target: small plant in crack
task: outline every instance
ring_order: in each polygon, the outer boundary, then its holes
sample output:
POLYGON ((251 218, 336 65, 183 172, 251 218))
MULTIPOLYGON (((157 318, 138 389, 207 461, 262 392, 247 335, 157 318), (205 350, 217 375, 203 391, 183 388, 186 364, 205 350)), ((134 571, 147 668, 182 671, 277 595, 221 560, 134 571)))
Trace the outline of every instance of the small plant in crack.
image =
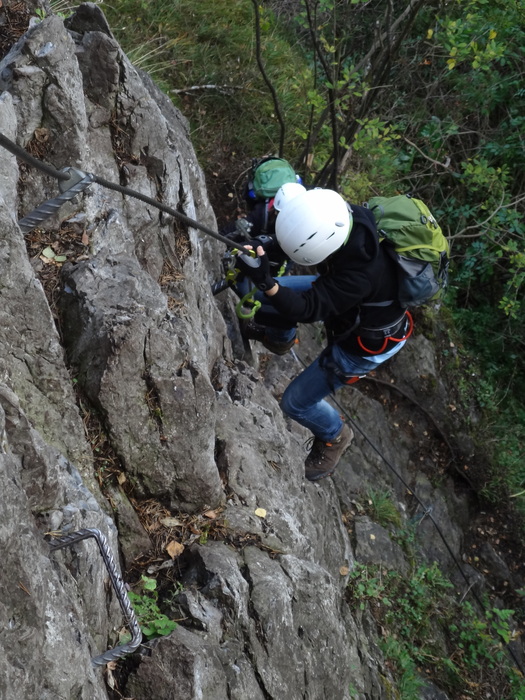
POLYGON ((138 587, 138 592, 129 591, 128 596, 136 614, 144 637, 148 640, 167 635, 171 633, 178 625, 175 621, 170 619, 159 610, 158 599, 157 583, 155 579, 142 575, 138 587))

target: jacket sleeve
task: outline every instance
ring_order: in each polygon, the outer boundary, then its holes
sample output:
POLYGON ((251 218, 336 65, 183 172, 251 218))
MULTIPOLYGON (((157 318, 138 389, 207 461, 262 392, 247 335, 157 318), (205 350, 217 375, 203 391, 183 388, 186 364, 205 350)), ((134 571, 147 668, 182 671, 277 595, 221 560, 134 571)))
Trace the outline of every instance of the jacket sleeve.
POLYGON ((342 315, 358 305, 371 292, 371 283, 366 274, 359 270, 354 270, 343 276, 333 275, 319 276, 307 292, 298 293, 281 285, 275 295, 267 299, 280 314, 293 322, 306 323, 311 323, 342 315))

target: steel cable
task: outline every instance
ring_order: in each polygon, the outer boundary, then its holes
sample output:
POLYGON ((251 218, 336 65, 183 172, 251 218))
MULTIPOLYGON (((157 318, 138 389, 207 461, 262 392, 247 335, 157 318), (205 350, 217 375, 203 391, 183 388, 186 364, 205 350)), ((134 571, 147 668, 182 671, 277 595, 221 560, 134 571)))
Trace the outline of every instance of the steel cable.
MULTIPOLYGON (((426 506, 422 500, 414 490, 401 475, 398 470, 373 442, 367 434, 349 414, 335 397, 333 393, 330 396, 331 399, 347 420, 361 435, 371 448, 387 466, 424 510, 424 517, 428 517, 433 524, 436 530, 452 560, 467 585, 470 592, 482 611, 486 613, 486 608, 481 599, 473 588, 471 583, 454 553, 445 536, 441 528, 432 514, 432 508, 426 506)), ((514 662, 521 673, 525 675, 525 670, 522 663, 517 657, 510 645, 506 644, 506 649, 514 662)), ((307 365, 294 348, 292 351, 305 369, 307 365)))
MULTIPOLYGON (((111 182, 92 174, 83 174, 97 184, 148 204, 174 217, 189 226, 197 229, 223 243, 230 248, 244 249, 244 247, 184 214, 148 196, 142 194, 127 187, 111 182)), ((335 404, 347 419, 414 497, 416 501, 424 510, 425 515, 429 517, 452 559, 481 609, 485 611, 485 606, 475 591, 471 589, 471 584, 453 552, 440 527, 431 512, 395 468, 348 413, 332 395, 335 404)), ((71 177, 64 170, 60 171, 38 160, 0 133, 0 145, 25 162, 60 181, 67 181, 71 177)), ((140 643, 134 634, 132 641, 128 645, 123 645, 94 658, 92 662, 96 665, 102 665, 136 649, 140 643)), ((84 533, 76 539, 52 547, 53 550, 72 544, 88 537, 96 537, 114 586, 116 586, 101 543, 95 532, 103 536, 98 530, 82 530, 77 533, 60 539, 67 539, 79 534, 84 533)), ((127 615, 123 604, 131 610, 134 622, 140 630, 126 594, 124 599, 118 598, 125 615, 127 615)), ((521 673, 525 673, 522 665, 509 645, 505 646, 521 673)), ((303 366, 307 366, 301 358, 292 350, 303 366)), ((48 205, 54 200, 48 200, 44 205, 48 205)), ((107 548, 107 552, 112 559, 111 554, 107 548)))
MULTIPOLYGON (((223 243, 230 248, 245 249, 242 245, 236 243, 205 225, 170 207, 148 196, 124 186, 106 180, 93 174, 81 173, 87 177, 92 178, 92 181, 106 188, 134 198, 152 206, 176 218, 188 226, 195 228, 223 243)), ((0 132, 0 145, 20 159, 39 170, 61 181, 66 181, 70 179, 70 175, 65 170, 73 171, 72 167, 62 170, 58 170, 33 157, 24 149, 13 142, 0 132)), ((44 204, 49 204, 50 200, 44 204)))

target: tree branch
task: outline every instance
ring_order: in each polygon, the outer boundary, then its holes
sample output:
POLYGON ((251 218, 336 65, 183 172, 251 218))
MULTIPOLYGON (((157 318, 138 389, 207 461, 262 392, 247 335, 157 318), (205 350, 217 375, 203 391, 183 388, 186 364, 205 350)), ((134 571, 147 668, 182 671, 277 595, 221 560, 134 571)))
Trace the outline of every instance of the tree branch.
POLYGON ((432 158, 424 153, 424 151, 406 137, 403 137, 403 140, 416 150, 426 159, 438 166, 447 170, 452 173, 455 172, 450 166, 450 159, 448 156, 445 163, 441 163, 440 161, 437 161, 432 158))
MULTIPOLYGON (((319 43, 315 29, 309 0, 304 0, 307 15, 309 31, 314 48, 324 70, 326 78, 332 86, 328 88, 328 107, 330 115, 333 147, 332 156, 337 166, 338 163, 338 133, 337 116, 335 106, 337 92, 335 86, 337 82, 336 68, 331 69, 323 53, 319 43)), ((334 167, 331 179, 331 185, 334 190, 337 190, 337 179, 338 169, 334 167)))
POLYGON ((459 232, 450 237, 452 241, 461 238, 474 238, 479 237, 485 234, 485 230, 474 234, 464 235, 466 231, 484 227, 501 209, 507 209, 515 206, 525 200, 525 195, 517 198, 507 204, 502 204, 506 193, 503 193, 501 201, 497 208, 482 222, 468 226, 463 229, 459 232))
POLYGON ((277 94, 273 85, 268 77, 262 62, 261 53, 260 19, 258 0, 251 0, 254 7, 255 19, 256 47, 256 58, 259 69, 264 80, 270 91, 273 101, 275 110, 280 126, 279 156, 282 157, 284 151, 285 123, 282 114, 277 94))
POLYGON ((181 94, 203 90, 215 90, 221 93, 226 94, 230 94, 236 90, 242 90, 245 88, 241 86, 219 85, 213 84, 207 84, 203 85, 198 85, 190 86, 185 88, 177 89, 171 89, 167 92, 175 94, 181 94))

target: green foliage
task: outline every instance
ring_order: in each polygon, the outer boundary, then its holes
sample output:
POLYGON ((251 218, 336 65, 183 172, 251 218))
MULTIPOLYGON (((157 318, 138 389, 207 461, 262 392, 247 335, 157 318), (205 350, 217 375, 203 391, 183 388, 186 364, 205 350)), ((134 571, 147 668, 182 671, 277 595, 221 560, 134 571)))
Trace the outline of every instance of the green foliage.
POLYGON ((425 682, 418 673, 416 664, 411 656, 409 651, 404 644, 393 637, 387 637, 383 642, 381 646, 383 652, 393 667, 397 680, 396 697, 403 700, 420 700, 421 696, 420 692, 425 682))
POLYGON ((453 585, 443 576, 437 564, 415 566, 408 577, 392 570, 386 571, 380 567, 357 564, 349 576, 348 587, 349 602, 363 610, 369 602, 382 634, 381 648, 393 668, 397 683, 396 696, 408 700, 417 700, 422 683, 420 668, 431 665, 436 682, 445 688, 456 691, 460 695, 478 682, 482 674, 486 688, 498 687, 503 697, 518 697, 515 693, 520 686, 520 680, 502 645, 511 641, 512 635, 509 623, 513 611, 489 607, 481 617, 469 602, 459 603, 452 593, 453 585))
MULTIPOLYGON (((494 323, 495 311, 486 303, 470 309, 454 309, 453 314, 457 331, 464 344, 458 349, 459 367, 448 369, 455 375, 459 398, 464 407, 463 413, 467 418, 471 413, 479 416, 476 422, 469 427, 478 443, 478 449, 488 457, 488 470, 483 495, 494 502, 506 501, 515 494, 520 494, 525 484, 525 408, 522 398, 525 394, 525 378, 520 372, 520 360, 518 350, 513 348, 512 339, 516 325, 521 321, 510 318, 503 329, 494 323)), ((515 498, 514 504, 522 516, 522 523, 525 523, 525 496, 521 494, 515 498)))
MULTIPOLYGON (((441 129, 439 134, 434 127, 428 155, 439 159, 443 153, 450 152, 454 171, 453 196, 449 197, 451 183, 448 177, 435 178, 432 183, 433 197, 443 200, 450 231, 456 243, 456 255, 462 259, 459 271, 465 284, 473 284, 490 279, 492 283, 488 291, 491 305, 499 307, 506 315, 516 318, 520 311, 520 300, 523 296, 525 229, 519 212, 522 200, 523 178, 516 176, 525 166, 525 151, 522 143, 516 141, 515 125, 521 123, 525 106, 525 92, 521 89, 524 54, 525 23, 522 5, 501 0, 493 3, 473 1, 452 3, 434 21, 435 28, 430 35, 432 50, 427 53, 431 70, 439 79, 440 90, 432 93, 434 114, 427 116, 435 125, 442 119, 448 126, 448 131, 441 129), (446 97, 446 90, 451 90, 456 97, 452 103, 446 97), (443 74, 443 53, 446 57, 447 68, 443 74), (472 258, 483 265, 473 264, 472 258)), ((429 142, 429 124, 418 133, 429 142)))
POLYGON ((397 527, 401 527, 401 516, 394 503, 391 494, 372 489, 367 492, 366 497, 367 501, 365 507, 371 518, 383 527, 387 527, 392 524, 397 527))
POLYGON ((128 596, 132 604, 141 628, 143 635, 149 640, 158 637, 168 635, 177 627, 177 623, 170 619, 160 611, 158 604, 158 596, 156 580, 142 575, 140 583, 141 592, 137 593, 132 591, 128 592, 128 596))
MULTIPOLYGON (((270 94, 263 80, 255 58, 253 5, 245 0, 206 0, 196 3, 191 0, 114 0, 102 6, 119 41, 127 51, 136 51, 152 39, 164 48, 156 58, 157 68, 155 76, 190 120, 193 142, 204 165, 218 167, 219 154, 228 160, 234 152, 243 155, 247 163, 254 156, 278 152, 279 128, 270 94)), ((295 130, 308 121, 308 108, 305 101, 309 72, 299 47, 290 45, 283 29, 270 11, 260 7, 263 61, 269 77, 276 85, 287 116, 288 137, 286 151, 295 143, 295 130)))
POLYGON ((44 8, 35 8, 35 13, 38 18, 41 21, 51 14, 56 15, 63 19, 64 19, 71 15, 74 7, 68 0, 52 0, 49 4, 50 10, 49 14, 44 8))

